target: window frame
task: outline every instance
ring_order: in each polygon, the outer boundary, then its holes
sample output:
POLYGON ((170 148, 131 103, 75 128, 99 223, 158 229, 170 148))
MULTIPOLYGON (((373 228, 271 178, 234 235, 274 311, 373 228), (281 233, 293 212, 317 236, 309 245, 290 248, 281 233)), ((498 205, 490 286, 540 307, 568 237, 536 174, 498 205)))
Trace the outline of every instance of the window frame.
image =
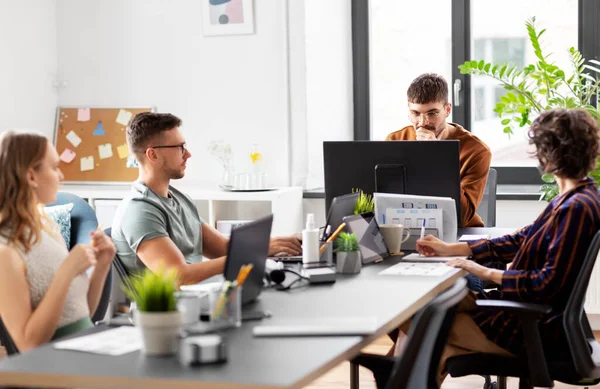
MULTIPOLYGON (((353 67, 354 138, 354 140, 371 140, 370 86, 369 15, 370 0, 351 0, 353 67)), ((460 104, 455 104, 453 111, 453 121, 460 123, 468 129, 472 128, 471 115, 467 107, 471 107, 472 98, 471 93, 471 76, 459 74, 458 65, 469 59, 471 50, 470 27, 470 8, 471 0, 452 0, 451 16, 452 20, 452 80, 449 80, 449 88, 453 91, 454 80, 461 80, 461 90, 459 94, 460 104)), ((584 58, 598 60, 600 56, 600 2, 593 0, 578 0, 578 47, 584 58)), ((534 167, 518 166, 513 167, 499 166, 492 166, 498 171, 498 184, 511 185, 533 185, 542 183, 538 169, 534 167)))

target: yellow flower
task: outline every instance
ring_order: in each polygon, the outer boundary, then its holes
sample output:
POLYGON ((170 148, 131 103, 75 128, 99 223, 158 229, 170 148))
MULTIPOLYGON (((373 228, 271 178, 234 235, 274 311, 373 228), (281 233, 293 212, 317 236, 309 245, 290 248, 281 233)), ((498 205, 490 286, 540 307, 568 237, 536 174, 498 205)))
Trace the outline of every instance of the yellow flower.
POLYGON ((255 164, 260 161, 262 161, 262 154, 259 152, 254 152, 254 151, 250 153, 250 157, 252 161, 253 164, 255 164))

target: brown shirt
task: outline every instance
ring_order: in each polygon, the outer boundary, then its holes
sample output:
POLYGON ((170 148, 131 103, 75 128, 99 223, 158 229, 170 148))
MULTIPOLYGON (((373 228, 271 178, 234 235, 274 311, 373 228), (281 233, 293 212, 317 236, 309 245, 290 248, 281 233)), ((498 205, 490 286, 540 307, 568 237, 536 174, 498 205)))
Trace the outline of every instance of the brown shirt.
MULTIPOLYGON (((438 139, 459 140, 460 153, 459 157, 461 186, 461 204, 462 226, 467 227, 483 227, 484 223, 480 216, 476 214, 476 210, 482 200, 489 170, 491 161, 491 152, 485 143, 459 125, 450 122, 446 129, 440 133, 438 139)), ((402 129, 392 133, 387 136, 386 140, 416 140, 416 129, 412 126, 407 126, 402 129)))

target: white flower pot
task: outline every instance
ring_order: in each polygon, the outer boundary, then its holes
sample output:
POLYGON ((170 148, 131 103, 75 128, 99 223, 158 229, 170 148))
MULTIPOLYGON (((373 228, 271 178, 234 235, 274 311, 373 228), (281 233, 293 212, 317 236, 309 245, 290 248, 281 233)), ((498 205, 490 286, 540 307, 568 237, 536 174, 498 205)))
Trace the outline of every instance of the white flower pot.
POLYGON ((171 355, 177 353, 179 335, 183 325, 183 317, 182 312, 178 311, 164 312, 142 312, 137 309, 134 313, 134 322, 141 330, 143 342, 143 353, 149 356, 158 356, 171 355))
POLYGON ((361 272, 362 262, 362 258, 360 252, 356 251, 357 252, 336 252, 336 269, 337 273, 346 274, 355 274, 361 272))

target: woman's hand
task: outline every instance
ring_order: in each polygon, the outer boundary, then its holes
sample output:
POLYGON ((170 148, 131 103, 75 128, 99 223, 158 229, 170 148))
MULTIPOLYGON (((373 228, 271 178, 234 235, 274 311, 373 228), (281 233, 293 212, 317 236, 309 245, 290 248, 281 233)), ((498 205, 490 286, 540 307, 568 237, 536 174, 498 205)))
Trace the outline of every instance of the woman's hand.
POLYGON ((447 243, 433 236, 429 235, 416 241, 416 246, 417 250, 421 255, 428 256, 440 256, 444 257, 457 256, 469 256, 473 254, 468 244, 463 242, 455 243, 447 243))
POLYGON ((457 268, 460 268, 468 272, 474 276, 482 280, 488 280, 493 282, 497 284, 502 284, 502 276, 504 272, 501 270, 496 269, 488 268, 477 263, 472 260, 458 258, 447 261, 446 265, 457 268))
POLYGON ((95 266, 97 262, 96 257, 96 253, 94 249, 91 245, 83 244, 76 244, 64 261, 61 267, 65 270, 70 278, 73 278, 82 273, 92 266, 95 266))
POLYGON ((116 248, 113 242, 102 230, 91 232, 92 241, 92 245, 94 249, 98 263, 103 265, 110 264, 114 258, 116 253, 116 248))
POLYGON ((449 245, 441 240, 431 235, 428 235, 423 238, 416 241, 416 248, 419 254, 426 256, 447 256, 452 255, 449 245))

